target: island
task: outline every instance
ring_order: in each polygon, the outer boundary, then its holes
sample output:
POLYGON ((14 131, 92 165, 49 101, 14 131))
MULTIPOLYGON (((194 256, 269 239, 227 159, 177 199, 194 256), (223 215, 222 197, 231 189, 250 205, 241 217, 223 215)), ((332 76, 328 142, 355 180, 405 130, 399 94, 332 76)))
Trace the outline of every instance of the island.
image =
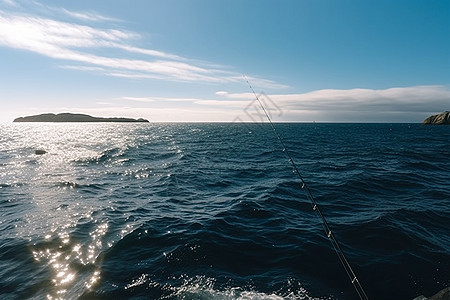
POLYGON ((51 113, 47 113, 45 114, 35 115, 16 118, 13 122, 144 122, 148 123, 149 121, 141 118, 137 119, 129 118, 117 117, 107 118, 99 117, 95 117, 88 115, 84 114, 62 113, 57 114, 51 113))
POLYGON ((450 111, 444 111, 442 113, 430 116, 423 121, 422 124, 425 125, 450 125, 450 111))

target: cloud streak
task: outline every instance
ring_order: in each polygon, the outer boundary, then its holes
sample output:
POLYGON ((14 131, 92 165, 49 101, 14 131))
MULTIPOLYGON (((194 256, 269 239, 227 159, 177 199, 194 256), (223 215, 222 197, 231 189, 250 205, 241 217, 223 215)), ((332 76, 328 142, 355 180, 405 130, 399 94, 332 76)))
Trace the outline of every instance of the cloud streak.
MULTIPOLYGON (((0 11, 0 46, 29 51, 64 62, 65 68, 83 71, 97 72, 102 75, 134 79, 153 79, 189 82, 202 82, 225 83, 241 82, 243 76, 212 64, 204 63, 200 64, 186 58, 173 54, 151 49, 142 48, 134 45, 143 38, 140 34, 129 31, 113 29, 107 29, 72 23, 34 15, 7 13, 0 11), (97 54, 106 48, 108 49, 108 56, 97 54)), ((60 8, 51 8, 50 11, 58 11, 63 15, 86 22, 112 21, 115 20, 95 13, 75 12, 60 8)), ((251 79, 268 88, 280 88, 286 87, 266 79, 253 78, 251 79)))
MULTIPOLYGON (((450 106, 450 90, 444 86, 435 85, 431 86, 424 86, 402 87, 374 90, 376 89, 327 89, 312 91, 307 93, 287 94, 275 94, 263 95, 285 110, 293 109, 332 111, 372 111, 376 110, 381 111, 419 111, 427 112, 444 109, 450 106)), ((215 93, 215 97, 207 99, 197 98, 153 97, 123 97, 119 99, 141 101, 144 99, 154 101, 170 102, 175 101, 185 101, 195 103, 200 105, 217 106, 231 106, 239 108, 245 107, 255 100, 255 95, 249 92, 243 93, 231 93, 224 91, 219 91, 215 93)))
MULTIPOLYGON (((350 89, 346 90, 330 89, 319 90, 306 93, 292 94, 273 94, 267 95, 272 102, 276 104, 275 110, 281 109, 283 113, 279 121, 310 121, 314 120, 331 121, 381 121, 386 120, 393 115, 399 116, 398 121, 409 121, 413 115, 421 118, 429 114, 443 111, 450 108, 450 91, 448 87, 435 85, 436 86, 424 86, 402 87, 383 89, 350 89)), ((224 91, 215 93, 220 99, 212 100, 198 100, 197 104, 213 106, 230 107, 240 107, 251 104, 255 99, 253 93, 228 93, 224 91)), ((252 104, 258 106, 257 102, 252 104)))
POLYGON ((108 17, 92 12, 75 12, 62 8, 53 8, 53 9, 66 15, 70 17, 84 21, 100 22, 105 21, 113 21, 115 22, 120 21, 114 18, 108 17))
POLYGON ((418 112, 428 112, 435 109, 439 110, 444 108, 448 105, 450 97, 450 92, 445 86, 416 86, 414 87, 401 87, 378 90, 372 89, 361 89, 339 90, 326 89, 303 94, 293 95, 274 95, 273 97, 285 105, 289 108, 297 109, 302 108, 313 109, 317 109, 329 111, 361 111, 372 112, 376 111, 383 112, 409 112, 413 111, 418 112))
POLYGON ((18 5, 12 0, 1 0, 1 2, 5 3, 7 5, 12 7, 16 7, 18 5))
MULTIPOLYGON (((444 86, 435 85, 431 86, 424 86, 402 87, 375 90, 377 89, 326 89, 314 91, 306 93, 292 94, 273 94, 269 95, 272 100, 286 108, 298 109, 300 108, 313 110, 317 109, 326 110, 375 110, 394 110, 403 111, 407 110, 420 111, 432 109, 435 107, 442 107, 449 106, 450 94, 450 90, 444 86)), ((220 91, 215 94, 228 99, 254 99, 253 93, 228 93, 224 91, 220 91)), ((221 105, 221 101, 217 101, 217 105, 221 105)))
MULTIPOLYGON (((443 86, 412 86, 377 90, 369 89, 332 90, 327 89, 295 94, 271 94, 263 96, 270 98, 265 103, 273 120, 277 122, 289 121, 294 122, 405 122, 419 123, 431 114, 450 109, 450 88, 443 86)), ((65 112, 70 111, 90 113, 100 116, 115 116, 143 117, 155 122, 188 122, 192 121, 211 122, 265 122, 266 120, 252 93, 230 93, 223 90, 206 98, 194 97, 182 97, 138 96, 129 95, 112 99, 106 99, 96 107, 87 108, 71 107, 60 107, 55 110, 55 106, 47 107, 55 112, 65 112)), ((29 109, 28 114, 34 114, 48 108, 38 107, 35 112, 29 109)))

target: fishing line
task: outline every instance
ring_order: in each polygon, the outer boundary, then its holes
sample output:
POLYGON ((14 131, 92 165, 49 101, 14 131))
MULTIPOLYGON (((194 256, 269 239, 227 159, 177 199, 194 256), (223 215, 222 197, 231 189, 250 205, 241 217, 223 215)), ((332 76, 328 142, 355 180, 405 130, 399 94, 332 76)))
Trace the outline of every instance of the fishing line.
POLYGON ((262 109, 270 125, 281 145, 289 160, 289 161, 293 167, 295 172, 299 178, 301 183, 301 187, 305 192, 307 196, 311 203, 313 209, 321 220, 326 235, 332 244, 334 249, 352 284, 356 290, 361 300, 369 300, 364 290, 351 266, 346 257, 336 237, 329 226, 316 201, 312 194, 299 170, 296 165, 290 153, 287 149, 284 142, 273 123, 264 105, 255 92, 252 86, 249 82, 245 74, 244 77, 252 92, 262 109))

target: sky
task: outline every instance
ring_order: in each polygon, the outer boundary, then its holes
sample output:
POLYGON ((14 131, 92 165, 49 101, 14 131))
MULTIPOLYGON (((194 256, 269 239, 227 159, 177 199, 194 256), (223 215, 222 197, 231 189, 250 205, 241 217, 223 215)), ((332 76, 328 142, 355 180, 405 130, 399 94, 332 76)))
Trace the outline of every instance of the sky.
POLYGON ((60 1, 30 0, 0 0, 0 122, 11 122, 16 117, 52 112, 86 113, 95 116, 112 116, 145 118, 153 122, 215 122, 258 121, 264 119, 252 89, 266 108, 273 121, 304 122, 420 122, 430 115, 450 109, 450 0, 284 0, 280 1, 202 0, 179 1, 169 0, 98 1, 94 0, 60 1))

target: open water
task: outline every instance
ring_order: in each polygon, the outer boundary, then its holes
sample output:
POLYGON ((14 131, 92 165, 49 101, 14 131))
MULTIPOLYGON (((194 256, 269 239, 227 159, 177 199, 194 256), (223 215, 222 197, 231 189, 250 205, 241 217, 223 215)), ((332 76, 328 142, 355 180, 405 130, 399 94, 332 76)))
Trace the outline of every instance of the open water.
MULTIPOLYGON (((0 125, 0 299, 359 299, 301 185, 269 124, 163 124, 13 123, 0 125), (35 155, 36 148, 48 151, 43 155, 35 155)), ((411 299, 422 294, 430 296, 450 284, 450 127, 413 124, 283 124, 275 125, 370 299, 411 299)))

